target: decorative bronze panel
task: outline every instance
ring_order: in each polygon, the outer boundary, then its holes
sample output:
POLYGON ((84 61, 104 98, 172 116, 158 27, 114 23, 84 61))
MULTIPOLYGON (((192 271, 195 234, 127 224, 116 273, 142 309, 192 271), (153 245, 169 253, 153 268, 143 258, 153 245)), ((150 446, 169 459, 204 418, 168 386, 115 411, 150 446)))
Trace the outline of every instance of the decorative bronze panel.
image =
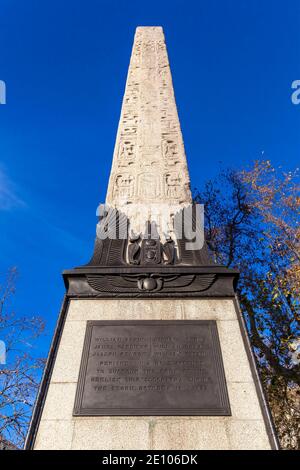
POLYGON ((215 321, 142 321, 88 321, 87 326, 74 409, 74 416, 151 415, 231 415, 216 323, 215 321))

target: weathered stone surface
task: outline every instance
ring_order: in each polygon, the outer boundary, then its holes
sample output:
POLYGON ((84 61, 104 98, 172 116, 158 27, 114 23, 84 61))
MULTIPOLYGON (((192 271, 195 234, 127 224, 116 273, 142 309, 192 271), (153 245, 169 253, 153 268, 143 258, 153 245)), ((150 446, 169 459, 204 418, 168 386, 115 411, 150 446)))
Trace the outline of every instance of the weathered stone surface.
POLYGON ((77 382, 79 367, 81 359, 83 345, 85 333, 86 322, 82 321, 78 322, 66 322, 59 347, 59 348, 51 381, 53 382, 68 383, 77 382))
POLYGON ((79 449, 96 450, 101 449, 106 450, 139 449, 141 450, 150 448, 149 423, 147 419, 138 419, 101 418, 97 419, 77 419, 75 425, 74 436, 72 446, 72 450, 79 449))
POLYGON ((216 450, 229 449, 229 442, 224 423, 221 419, 191 419, 187 418, 179 419, 175 417, 164 420, 157 420, 153 426, 153 449, 158 450, 176 450, 185 449, 190 450, 194 449, 203 450, 216 450))
MULTIPOLYGON (((203 299, 201 302, 201 308, 199 308, 198 302, 192 299, 185 299, 182 303, 184 310, 184 318, 191 320, 218 320, 222 321, 229 320, 236 320, 236 315, 233 303, 231 299, 203 299)), ((173 302, 177 302, 174 299, 173 302)))
MULTIPOLYGON (((70 450, 72 442, 73 435, 74 423, 70 420, 42 420, 42 422, 40 423, 37 437, 35 445, 35 450, 70 450)), ((56 410, 58 407, 56 403, 56 410)))
POLYGON ((58 383, 52 382, 49 387, 46 401, 43 413, 43 420, 70 420, 72 414, 75 397, 76 387, 76 383, 58 383))
POLYGON ((258 421, 252 420, 247 421, 243 420, 233 420, 228 422, 227 427, 230 446, 231 449, 250 450, 265 450, 270 448, 270 446, 267 435, 264 422, 262 420, 258 421))
POLYGON ((148 299, 147 302, 137 299, 122 299, 118 300, 112 299, 103 299, 100 304, 97 299, 74 299, 68 313, 67 321, 86 321, 91 319, 108 320, 112 318, 122 320, 126 314, 126 320, 145 319, 183 319, 183 304, 175 299, 163 299, 159 300, 153 299, 148 299))
POLYGON ((261 420, 262 418, 261 412, 255 388, 254 384, 250 382, 245 383, 241 382, 228 382, 228 389, 229 397, 231 405, 232 417, 235 418, 245 420, 261 420))
POLYGON ((248 359, 242 338, 238 321, 218 321, 218 330, 222 348, 223 359, 226 376, 228 381, 235 382, 252 382, 253 380, 248 359))

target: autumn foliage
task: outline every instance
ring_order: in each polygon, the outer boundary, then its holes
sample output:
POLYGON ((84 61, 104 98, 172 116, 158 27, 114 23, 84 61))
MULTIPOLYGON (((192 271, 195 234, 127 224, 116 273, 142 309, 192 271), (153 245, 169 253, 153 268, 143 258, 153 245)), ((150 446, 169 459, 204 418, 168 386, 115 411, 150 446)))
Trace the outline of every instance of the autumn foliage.
POLYGON ((34 402, 45 361, 39 357, 36 348, 36 340, 42 333, 44 329, 44 324, 41 318, 37 316, 19 316, 13 310, 11 301, 15 290, 17 272, 14 268, 9 271, 0 288, 0 337, 6 346, 6 363, 0 366, 0 447, 5 447, 6 443, 13 444, 18 448, 22 448, 26 435, 32 412, 34 402))
POLYGON ((207 182, 203 191, 195 193, 195 200, 205 204, 207 241, 217 261, 229 267, 236 267, 240 269, 240 278, 238 286, 238 294, 261 375, 271 408, 282 447, 292 449, 300 449, 300 319, 299 302, 300 280, 300 234, 299 221, 300 199, 297 173, 287 173, 274 169, 269 161, 256 161, 252 168, 246 171, 223 171, 216 180, 207 182))

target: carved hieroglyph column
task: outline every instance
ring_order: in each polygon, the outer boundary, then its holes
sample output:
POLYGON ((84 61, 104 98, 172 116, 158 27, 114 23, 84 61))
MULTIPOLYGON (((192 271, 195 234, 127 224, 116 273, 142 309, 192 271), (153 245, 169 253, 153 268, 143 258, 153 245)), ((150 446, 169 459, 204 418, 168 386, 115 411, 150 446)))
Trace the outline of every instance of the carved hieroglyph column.
POLYGON ((131 220, 135 221, 135 230, 141 230, 137 225, 137 219, 141 218, 140 222, 143 227, 146 218, 151 219, 154 206, 162 205, 170 207, 169 216, 177 210, 191 203, 190 183, 182 135, 175 100, 169 63, 162 27, 138 27, 136 30, 121 113, 114 152, 112 167, 108 188, 106 203, 119 209, 124 210, 131 220))

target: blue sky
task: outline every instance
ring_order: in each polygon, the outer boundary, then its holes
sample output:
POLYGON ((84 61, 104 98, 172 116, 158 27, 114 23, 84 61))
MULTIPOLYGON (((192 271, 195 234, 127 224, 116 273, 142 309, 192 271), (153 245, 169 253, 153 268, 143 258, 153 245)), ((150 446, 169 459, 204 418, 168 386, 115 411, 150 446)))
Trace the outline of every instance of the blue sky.
POLYGON ((300 105, 296 106, 291 103, 291 82, 300 78, 300 1, 259 0, 138 1, 132 0, 42 0, 0 0, 0 78, 7 84, 7 105, 0 105, 0 273, 4 274, 10 266, 17 266, 20 272, 14 303, 15 310, 22 315, 42 315, 47 321, 47 334, 39 345, 41 353, 46 354, 64 293, 61 271, 87 262, 92 253, 95 231, 97 205, 104 200, 135 27, 139 25, 162 25, 165 31, 177 102, 184 138, 193 187, 201 187, 204 181, 218 173, 219 165, 243 168, 262 155, 286 169, 294 169, 299 161, 300 135, 300 105))

